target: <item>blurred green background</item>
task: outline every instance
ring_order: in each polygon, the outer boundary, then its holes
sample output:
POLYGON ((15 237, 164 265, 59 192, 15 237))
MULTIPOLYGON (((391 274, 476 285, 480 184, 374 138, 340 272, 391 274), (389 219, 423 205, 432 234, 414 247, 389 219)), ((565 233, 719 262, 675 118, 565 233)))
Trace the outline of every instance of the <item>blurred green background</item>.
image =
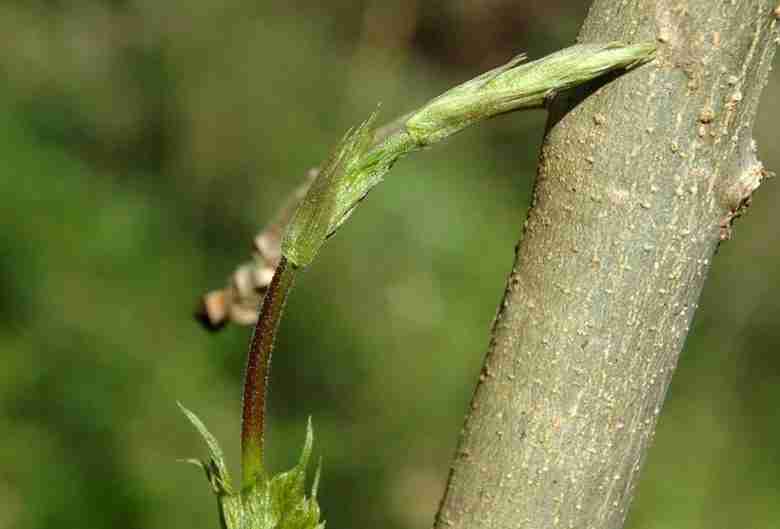
MULTIPOLYGON (((388 119, 525 49, 534 58, 573 42, 588 2, 559 0, 460 2, 410 0, 314 1, 7 0, 0 5, 0 301, 0 528, 216 528, 215 504, 202 474, 175 459, 205 455, 204 446, 174 404, 178 399, 197 412, 221 440, 233 465, 237 463, 241 384, 249 329, 232 326, 217 334, 207 334, 190 317, 197 298, 206 290, 221 287, 236 265, 249 257, 251 239, 310 167, 322 159, 346 128, 361 121, 381 100, 383 116, 388 119)), ((298 282, 282 327, 273 369, 268 440, 272 468, 290 467, 303 439, 305 418, 312 413, 324 470, 321 498, 329 528, 429 528, 442 489, 526 211, 545 115, 538 112, 500 118, 399 164, 298 282)), ((736 238, 720 249, 668 400, 631 517, 631 528, 780 528, 780 411, 779 302, 778 186, 771 181, 758 192, 748 215, 736 225, 736 238)), ((755 138, 768 168, 780 168, 780 152, 776 147, 780 78, 776 72, 765 92, 755 138)))

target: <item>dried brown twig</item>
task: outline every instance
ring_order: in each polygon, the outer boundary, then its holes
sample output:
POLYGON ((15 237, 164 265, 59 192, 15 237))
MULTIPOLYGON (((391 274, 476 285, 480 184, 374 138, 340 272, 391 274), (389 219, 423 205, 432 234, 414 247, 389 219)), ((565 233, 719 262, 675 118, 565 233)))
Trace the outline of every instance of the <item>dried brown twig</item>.
POLYGON ((214 331, 220 330, 229 322, 246 326, 255 324, 258 316, 258 308, 271 282, 275 270, 281 258, 281 240, 287 224, 318 173, 318 169, 314 168, 308 171, 306 178, 285 201, 272 220, 254 237, 252 260, 239 265, 229 278, 226 287, 208 292, 201 297, 195 313, 196 319, 208 329, 214 331))
MULTIPOLYGON (((239 265, 229 278, 226 286, 222 289, 209 291, 201 297, 195 312, 196 319, 206 328, 212 331, 220 331, 229 321, 244 326, 254 325, 257 321, 259 306, 272 279, 274 271, 281 257, 281 241, 286 227, 309 188, 320 172, 316 166, 308 171, 305 179, 291 194, 285 201, 272 220, 254 237, 252 260, 239 265)), ((375 142, 380 142, 402 127, 408 115, 404 115, 377 130, 375 136, 375 142)))

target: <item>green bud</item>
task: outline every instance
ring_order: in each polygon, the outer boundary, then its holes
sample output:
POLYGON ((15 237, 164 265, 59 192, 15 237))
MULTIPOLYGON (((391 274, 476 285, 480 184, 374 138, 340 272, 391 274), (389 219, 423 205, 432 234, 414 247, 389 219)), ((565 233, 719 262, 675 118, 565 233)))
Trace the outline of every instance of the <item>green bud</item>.
POLYGON ((373 126, 376 116, 375 112, 365 122, 355 129, 348 131, 340 143, 320 169, 319 173, 289 223, 282 244, 282 253, 295 267, 304 267, 311 263, 329 234, 340 196, 344 194, 351 182, 350 174, 354 173, 362 158, 370 148, 373 140, 373 126))
POLYGON ((450 136, 479 121, 501 114, 516 110, 542 107, 548 99, 557 93, 593 79, 611 70, 632 67, 653 59, 657 47, 652 42, 628 46, 615 42, 604 44, 575 45, 528 64, 519 64, 524 60, 524 56, 517 57, 508 63, 454 88, 431 101, 411 116, 405 124, 409 133, 419 145, 429 145, 450 136))
POLYGON ((555 94, 593 79, 614 69, 627 69, 652 60, 656 49, 654 42, 627 46, 614 42, 605 44, 576 45, 527 64, 521 64, 525 56, 518 56, 508 63, 455 87, 378 133, 374 129, 375 113, 359 127, 348 132, 325 164, 290 222, 282 244, 282 252, 294 266, 301 267, 310 264, 327 238, 341 226, 371 189, 376 186, 399 158, 423 147, 440 141, 475 123, 497 115, 517 110, 542 107, 555 94))

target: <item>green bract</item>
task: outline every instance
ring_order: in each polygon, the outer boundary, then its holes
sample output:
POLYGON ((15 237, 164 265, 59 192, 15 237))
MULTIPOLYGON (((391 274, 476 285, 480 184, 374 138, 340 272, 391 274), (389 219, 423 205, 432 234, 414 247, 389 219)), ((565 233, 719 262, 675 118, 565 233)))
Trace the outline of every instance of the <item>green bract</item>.
POLYGON ((306 437, 299 461, 291 470, 272 476, 262 473, 253 484, 238 491, 234 491, 224 460, 222 452, 216 440, 194 413, 180 405, 183 412, 200 433, 209 448, 210 456, 207 460, 187 460, 203 469, 217 498, 222 529, 324 529, 325 523, 320 521, 320 510, 316 497, 319 478, 319 468, 316 473, 310 496, 306 498, 305 489, 306 469, 311 453, 313 441, 313 434, 310 421, 307 427, 306 437))
POLYGON ((282 251, 286 258, 296 266, 306 266, 310 264, 330 232, 333 217, 342 196, 355 179, 363 175, 362 169, 359 165, 373 142, 373 124, 377 114, 373 114, 365 122, 358 127, 347 132, 341 142, 320 169, 318 176, 312 184, 289 223, 282 244, 282 251))

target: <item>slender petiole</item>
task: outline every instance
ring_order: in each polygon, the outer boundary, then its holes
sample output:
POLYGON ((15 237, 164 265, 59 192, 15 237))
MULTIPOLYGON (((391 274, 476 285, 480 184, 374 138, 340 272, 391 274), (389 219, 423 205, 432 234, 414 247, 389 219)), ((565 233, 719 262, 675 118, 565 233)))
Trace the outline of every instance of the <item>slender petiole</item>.
POLYGON ((293 284, 297 268, 282 257, 276 269, 271 283, 264 297, 259 317, 252 336, 248 353, 245 375, 243 399, 242 432, 241 438, 242 450, 242 482, 244 487, 253 485, 258 478, 264 475, 263 456, 264 440, 265 404, 273 349, 275 338, 289 292, 293 284))

